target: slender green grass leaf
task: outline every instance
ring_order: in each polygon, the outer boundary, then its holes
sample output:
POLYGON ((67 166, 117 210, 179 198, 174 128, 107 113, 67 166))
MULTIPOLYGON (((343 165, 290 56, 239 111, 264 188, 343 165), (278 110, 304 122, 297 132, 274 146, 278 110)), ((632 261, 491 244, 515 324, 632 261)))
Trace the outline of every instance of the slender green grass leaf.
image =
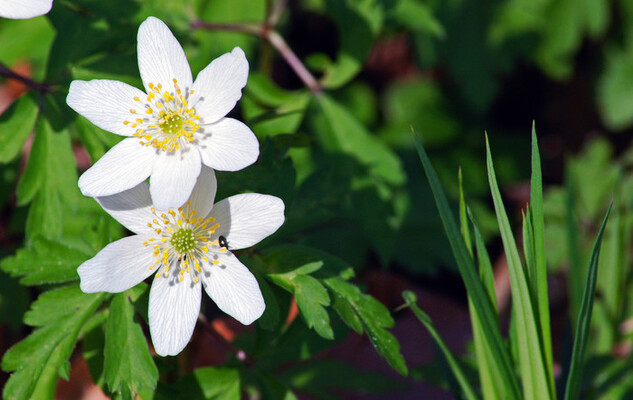
POLYGON ((612 209, 608 226, 605 229, 599 266, 600 274, 596 284, 596 291, 601 294, 601 301, 596 303, 593 311, 592 324, 600 327, 591 342, 591 352, 595 350, 602 353, 609 353, 621 336, 620 324, 628 316, 623 314, 623 308, 626 286, 629 280, 627 277, 628 273, 627 263, 629 258, 627 247, 625 247, 626 235, 626 226, 632 224, 625 222, 627 218, 622 202, 622 176, 619 170, 614 191, 612 209))
POLYGON ((491 261, 481 233, 470 212, 469 215, 473 227, 479 270, 479 275, 492 305, 496 317, 498 315, 496 293, 495 289, 494 274, 491 261))
POLYGON ((410 291, 404 291, 402 295, 408 306, 412 311, 418 320, 422 323, 434 340, 442 352, 462 391, 465 398, 471 400, 477 399, 477 395, 465 375, 461 367, 435 328, 431 318, 417 306, 417 299, 414 293, 410 291))
MULTIPOLYGON (((481 339, 481 344, 477 344, 477 335, 475 327, 475 323, 481 324, 473 318, 473 333, 477 357, 481 383, 481 390, 485 399, 504 399, 508 397, 507 393, 511 391, 509 387, 509 383, 504 381, 499 371, 494 364, 494 359, 490 345, 485 341, 481 339)), ((498 315, 493 269, 482 235, 471 215, 469 215, 473 227, 479 270, 479 275, 489 297, 496 316, 498 315)), ((471 316, 475 312, 471 310, 471 316)))
POLYGON ((468 221, 467 210, 466 206, 464 193, 463 188, 463 179, 461 167, 460 167, 458 172, 459 194, 459 206, 460 226, 460 230, 463 238, 471 257, 473 256, 472 247, 472 243, 468 221))
POLYGON ((469 254, 465 243, 460 234, 452 212, 449 205, 436 173, 420 141, 415 140, 418 153, 428 179, 448 238, 461 275, 475 310, 479 317, 486 338, 491 347, 496 367, 502 377, 503 381, 507 383, 510 390, 507 394, 508 399, 520 398, 520 392, 518 382, 516 378, 510 356, 504 344, 499 328, 495 312, 488 295, 479 277, 473 261, 469 254))
POLYGON ((532 246, 533 248, 534 262, 532 286, 532 292, 536 294, 538 313, 540 324, 542 344, 549 381, 550 393, 554 393, 553 364, 553 360, 551 339, 550 318, 547 277, 547 270, 545 254, 544 231, 543 190, 542 180, 541 163, 535 127, 535 123, 533 123, 532 130, 532 145, 530 195, 531 223, 533 234, 532 246))
POLYGON ((11 105, 8 110, 4 111, 0 117, 0 163, 6 163, 12 161, 18 154, 32 130, 34 126, 38 112, 38 108, 36 103, 32 97, 28 95, 24 95, 11 105))
POLYGON ((531 212, 528 205, 524 213, 522 210, 522 219, 523 223, 522 228, 523 247, 526 270, 530 290, 531 288, 532 298, 536 299, 536 292, 535 294, 536 284, 535 262, 534 245, 534 235, 531 212))
POLYGON ((569 254, 569 295, 570 319, 573 321, 578 319, 579 310, 581 299, 583 284, 583 275, 584 269, 581 261, 582 257, 582 251, 580 246, 579 227, 575 217, 575 206, 573 180, 570 172, 570 168, 566 168, 566 211, 567 235, 569 254))
POLYGON ((552 389, 549 385, 550 381, 545 363, 538 327, 538 317, 533 304, 527 278, 521 262, 518 250, 502 200, 496 179, 489 143, 486 135, 486 146, 489 183, 506 256, 510 278, 513 303, 513 311, 516 317, 520 367, 523 385, 523 391, 525 399, 536 399, 543 400, 552 398, 554 394, 552 389))
POLYGON ((579 399, 582 374, 582 365, 584 361, 584 355, 589 333, 598 271, 598 267, 601 244, 604 231, 611 209, 611 204, 605 216, 595 241, 592 251, 585 284, 576 327, 576 334, 573 347, 572 354, 565 392, 565 400, 579 399))
MULTIPOLYGON (((486 340, 485 333, 480 322, 479 317, 474 308, 473 303, 469 297, 468 304, 471 321, 475 351, 480 379, 481 390, 485 399, 501 399, 505 397, 503 383, 494 364, 494 358, 491 352, 492 351, 486 340)), ((462 181, 462 172, 460 167, 458 175, 459 187, 459 204, 460 226, 462 236, 472 257, 473 257, 472 244, 467 211, 462 181)), ((495 305, 496 301, 493 294, 491 301, 495 305)), ((480 266, 480 275, 482 270, 480 266)))

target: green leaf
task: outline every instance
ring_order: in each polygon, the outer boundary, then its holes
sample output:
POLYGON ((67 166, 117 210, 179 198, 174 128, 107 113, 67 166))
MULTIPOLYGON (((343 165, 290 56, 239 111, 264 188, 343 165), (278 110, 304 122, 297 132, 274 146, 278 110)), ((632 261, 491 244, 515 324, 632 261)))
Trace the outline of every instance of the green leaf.
POLYGON ((364 126, 335 101, 326 95, 321 95, 317 99, 323 119, 317 131, 322 145, 329 151, 341 152, 350 155, 370 170, 373 175, 391 184, 400 185, 404 183, 406 178, 400 161, 396 154, 380 140, 368 132, 364 126))
POLYGON ((381 7, 377 7, 374 1, 370 0, 357 1, 325 0, 326 11, 335 22, 339 32, 339 47, 336 61, 332 62, 323 53, 315 63, 314 58, 311 64, 323 70, 322 85, 330 89, 339 88, 354 78, 361 70, 374 42, 375 37, 381 29, 383 20, 383 12, 381 7))
POLYGON ((565 400, 579 399, 580 394, 580 389, 582 377, 581 371, 584 360, 584 355, 587 342, 590 331, 591 320, 598 270, 599 258, 602 239, 604 231, 611 209, 611 204, 604 218, 594 244, 591 255, 581 303, 576 328, 576 335, 574 342, 568 377, 567 379, 565 393, 565 400))
POLYGON ((158 371, 150 354, 146 339, 140 326, 134 319, 134 310, 128 299, 128 293, 119 293, 112 299, 106 330, 104 356, 104 366, 105 380, 111 391, 121 394, 129 393, 133 399, 140 393, 150 391, 155 388, 158 377, 158 371))
MULTIPOLYGON (((479 319, 479 315, 475 312, 472 300, 469 296, 468 303, 473 333, 473 339, 477 361, 482 391, 484 398, 504 398, 508 392, 496 366, 490 345, 486 339, 485 332, 479 319)), ((475 225, 475 238, 481 279, 490 297, 491 303, 496 312, 496 299, 494 293, 494 281, 490 282, 492 278, 492 268, 480 234, 475 225), (481 251, 481 246, 484 246, 484 255, 481 251)), ((462 182, 462 171, 460 167, 458 175, 459 189, 459 205, 460 227, 462 236, 472 258, 473 255, 472 243, 462 182)), ((460 369, 461 378, 456 371, 453 372, 461 386, 461 380, 465 379, 460 369)), ((455 361, 446 356, 449 365, 452 370, 455 361)), ((438 343, 439 347, 444 351, 444 343, 438 343)), ((408 293, 408 296, 413 296, 413 293, 408 293)), ((463 392, 467 390, 462 387, 463 392)))
POLYGON ((412 30, 431 34, 439 38, 445 37, 445 31, 441 24, 433 14, 429 4, 412 0, 399 0, 397 4, 387 15, 395 19, 404 26, 412 30))
POLYGON ((2 368, 6 371, 13 371, 4 389, 3 396, 6 399, 53 398, 59 374, 66 375, 66 363, 72 352, 80 330, 86 321, 91 317, 106 295, 102 294, 94 294, 90 295, 82 293, 77 285, 43 294, 33 305, 33 311, 28 318, 30 323, 39 326, 48 323, 37 329, 25 339, 12 347, 4 356, 2 360, 2 368), (65 296, 74 299, 72 307, 62 308, 58 306, 58 300, 65 296))
POLYGON ((241 399, 240 376, 238 369, 223 367, 206 367, 196 369, 193 374, 206 400, 237 400, 241 399))
POLYGON ((313 328, 321 336, 327 339, 334 339, 334 334, 330 325, 330 319, 325 307, 330 305, 330 299, 326 290, 318 280, 308 274, 320 268, 324 264, 321 262, 311 262, 295 270, 282 274, 268 274, 269 278, 275 283, 294 294, 301 314, 305 319, 308 327, 313 328))
POLYGON ((534 278, 531 283, 532 292, 536 297, 542 343, 549 382, 551 392, 554 393, 553 359, 551 337, 549 302, 549 298, 547 282, 547 269, 545 252, 543 196, 543 187, 542 180, 541 163, 535 127, 533 122, 532 132, 531 180, 530 185, 531 228, 533 232, 532 241, 534 270, 532 274, 534 278))
POLYGON ((249 125, 258 137, 262 138, 267 136, 288 133, 295 133, 299 127, 312 95, 307 90, 291 91, 284 90, 262 74, 254 73, 249 76, 248 84, 245 89, 245 95, 240 104, 249 125))
POLYGON ((415 141, 418 153, 428 179, 448 238, 456 261, 469 296, 474 305, 473 309, 478 315, 485 337, 488 341, 495 364, 503 380, 509 386, 508 398, 515 399, 520 398, 519 387, 510 357, 506 348, 504 347, 495 312, 490 299, 478 275, 465 243, 460 234, 452 212, 449 205, 436 173, 420 141, 416 139, 415 141))
POLYGON ((36 128, 33 142, 25 169, 18 183, 16 191, 18 205, 23 205, 29 202, 34 198, 42 183, 46 178, 46 169, 47 155, 51 133, 48 126, 40 121, 36 128))
POLYGON ((319 281, 308 275, 298 275, 293 281, 295 288, 294 292, 298 307, 302 314, 306 319, 308 326, 315 329, 319 335, 327 339, 332 339, 334 336, 330 323, 329 316, 324 307, 331 305, 327 291, 319 281))
POLYGON ((18 155, 30 133, 32 132, 38 112, 38 108, 36 103, 32 97, 28 95, 24 95, 15 102, 5 111, 0 116, 0 163, 6 163, 13 160, 18 155))
POLYGON ((513 302, 513 310, 517 325, 517 335, 519 347, 519 360, 525 398, 551 399, 554 395, 553 387, 549 384, 554 380, 549 375, 549 370, 545 363, 541 334, 538 328, 538 316, 534 305, 536 301, 532 299, 527 277, 522 265, 517 247, 501 197, 496 179, 488 138, 486 136, 486 145, 489 182, 500 231, 508 264, 513 302))
POLYGON ((330 399, 335 400, 343 398, 338 395, 339 391, 370 394, 374 396, 381 395, 385 396, 401 387, 400 383, 380 373, 360 370, 355 366, 331 359, 313 359, 295 365, 283 371, 279 377, 281 381, 298 392, 305 393, 316 399, 330 399))
POLYGON ((0 268, 14 277, 21 277, 20 282, 24 285, 38 285, 46 283, 57 283, 70 281, 78 279, 77 268, 81 263, 91 257, 91 255, 57 240, 53 240, 42 237, 35 237, 29 241, 26 248, 18 250, 15 256, 4 259, 0 264, 0 268))
POLYGON ((323 282, 335 298, 340 296, 340 301, 345 301, 360 321, 370 340, 380 355, 387 360, 390 365, 398 372, 403 375, 407 375, 408 371, 405 361, 400 352, 400 345, 397 340, 387 329, 394 327, 394 321, 386 307, 370 295, 362 294, 360 290, 355 286, 337 277, 324 279, 323 282))
POLYGON ((597 83, 597 98, 600 114, 605 124, 612 130, 621 130, 625 129, 633 124, 633 104, 630 100, 633 92, 633 46, 629 45, 628 47, 622 50, 614 49, 607 50, 601 75, 597 83))
MULTIPOLYGON (((478 398, 475 392, 459 364, 444 342, 434 326, 430 317, 417 306, 417 299, 414 293, 410 291, 404 291, 402 295, 408 306, 412 311, 418 320, 423 324, 440 349, 456 379, 466 399, 473 400, 478 398)), ((483 368, 481 364, 479 368, 483 368)))

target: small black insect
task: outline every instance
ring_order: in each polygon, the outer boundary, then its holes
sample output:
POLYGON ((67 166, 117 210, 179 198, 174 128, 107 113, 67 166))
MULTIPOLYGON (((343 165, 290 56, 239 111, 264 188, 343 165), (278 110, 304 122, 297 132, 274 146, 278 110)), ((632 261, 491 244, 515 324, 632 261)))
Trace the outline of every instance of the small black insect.
POLYGON ((225 237, 221 235, 222 236, 219 236, 218 240, 220 247, 227 248, 225 249, 229 250, 228 243, 225 237))

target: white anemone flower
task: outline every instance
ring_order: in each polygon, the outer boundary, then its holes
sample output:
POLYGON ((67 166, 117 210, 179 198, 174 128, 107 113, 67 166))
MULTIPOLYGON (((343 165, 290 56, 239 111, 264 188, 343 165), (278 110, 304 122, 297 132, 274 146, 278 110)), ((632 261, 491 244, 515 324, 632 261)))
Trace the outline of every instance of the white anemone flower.
POLYGON ((108 80, 72 81, 66 102, 70 107, 104 130, 127 137, 111 149, 79 178, 79 187, 84 195, 92 197, 108 196, 132 188, 149 177, 150 191, 154 206, 160 210, 180 207, 190 195, 203 164, 217 170, 234 171, 239 170, 255 162, 259 154, 259 142, 251 130, 239 120, 225 117, 240 98, 248 77, 249 64, 243 51, 238 47, 214 60, 198 74, 195 83, 183 49, 167 26, 158 18, 150 17, 140 25, 138 33, 138 64, 145 92, 119 81, 108 80))
POLYGON ((28 19, 46 14, 51 10, 52 6, 53 0, 0 0, 0 17, 14 19, 28 19))
POLYGON ((104 292, 122 292, 138 284, 151 275, 155 275, 150 289, 148 314, 150 331, 155 350, 160 356, 176 355, 184 348, 191 338, 201 306, 201 293, 203 288, 220 309, 247 326, 262 315, 265 305, 257 280, 231 251, 254 245, 277 230, 284 222, 284 202, 275 196, 252 193, 235 195, 213 205, 217 185, 213 170, 203 166, 200 177, 187 202, 181 207, 163 212, 157 211, 152 205, 147 182, 118 194, 97 198, 102 207, 118 221, 135 234, 109 244, 95 256, 78 267, 81 290, 87 293, 104 292))

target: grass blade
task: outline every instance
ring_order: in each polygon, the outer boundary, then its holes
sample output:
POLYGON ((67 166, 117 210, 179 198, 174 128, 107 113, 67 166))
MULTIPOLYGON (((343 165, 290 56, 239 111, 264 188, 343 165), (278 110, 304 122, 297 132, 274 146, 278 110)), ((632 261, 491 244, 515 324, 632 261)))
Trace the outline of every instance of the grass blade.
POLYGON ((513 303, 513 311, 516 318, 520 368, 523 385, 523 391, 525 399, 533 399, 544 400, 554 398, 553 390, 550 386, 539 334, 537 315, 533 304, 526 274, 521 262, 518 250, 502 200, 496 179, 488 138, 486 136, 486 146, 489 183, 508 265, 513 303))
POLYGON ((543 351, 549 380, 550 393, 554 393, 553 362, 550 321, 550 316, 548 292, 547 277, 547 269, 545 256, 544 231, 543 190, 542 180, 541 163, 535 127, 535 123, 533 123, 532 130, 532 146, 531 169, 530 200, 531 216, 530 220, 533 234, 532 246, 533 252, 533 273, 532 290, 536 295, 536 303, 538 311, 543 351))
POLYGON ((417 301, 415 294, 409 291, 404 291, 402 295, 408 306, 412 311, 418 320, 422 323, 434 340, 441 351, 447 363, 454 375, 463 393, 465 399, 472 400, 476 400, 477 396, 475 392, 459 364, 448 348, 443 340, 435 328, 431 319, 427 314, 418 307, 416 303, 417 301))
POLYGON ((582 263, 582 253, 579 234, 580 228, 575 216, 575 208, 573 180, 567 167, 566 180, 566 211, 567 237, 569 253, 569 293, 568 295, 569 299, 570 317, 571 321, 577 320, 578 316, 582 293, 583 282, 582 281, 585 269, 582 263))
MULTIPOLYGON (((482 326, 473 304, 469 296, 468 303, 473 335, 473 340, 477 364, 480 380, 481 391, 484 399, 505 399, 507 391, 495 365, 492 350, 487 342, 482 326)), ((476 243, 480 277, 489 296, 496 314, 496 300, 494 292, 494 281, 492 275, 492 269, 488 255, 479 232, 474 233, 480 235, 475 238, 476 243)), ((459 203, 460 229, 464 240, 471 256, 473 258, 472 242, 469 225, 468 215, 463 188, 462 173, 460 167, 458 176, 459 186, 459 203)))
POLYGON ((507 382, 509 388, 508 399, 517 399, 521 397, 518 383, 509 354, 504 344, 493 307, 484 287, 477 273, 474 263, 462 238, 447 200, 436 173, 420 141, 416 138, 415 142, 420 159, 430 184, 439 213, 461 275, 470 298, 473 303, 475 311, 478 315, 483 330, 492 350, 495 364, 504 382, 507 382))
POLYGON ((565 400, 578 399, 580 392, 582 365, 589 332, 594 299, 597 276, 600 251, 603 234, 611 209, 611 204, 605 216, 595 241, 592 251, 582 298, 576 328, 576 332, 565 393, 565 400))

